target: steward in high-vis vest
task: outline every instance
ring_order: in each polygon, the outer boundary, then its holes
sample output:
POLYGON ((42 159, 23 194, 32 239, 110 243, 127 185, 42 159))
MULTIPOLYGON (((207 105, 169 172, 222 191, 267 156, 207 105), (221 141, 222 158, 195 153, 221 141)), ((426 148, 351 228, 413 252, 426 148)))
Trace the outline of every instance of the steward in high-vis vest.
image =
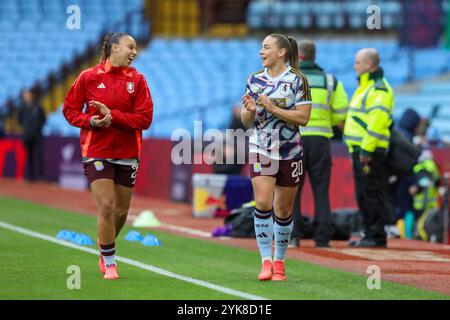
POLYGON ((387 208, 386 182, 387 176, 385 160, 389 145, 390 132, 394 103, 393 91, 383 74, 383 69, 379 67, 380 59, 376 49, 362 49, 356 55, 354 67, 359 77, 359 86, 352 97, 346 119, 344 130, 344 139, 352 156, 355 185, 356 198, 363 220, 363 229, 364 237, 359 240, 349 242, 350 246, 363 247, 386 247, 387 241, 385 226, 387 219, 387 208))
POLYGON ((418 160, 418 163, 413 167, 414 177, 413 183, 409 188, 409 192, 413 197, 413 201, 415 228, 415 237, 426 241, 442 242, 442 237, 443 231, 439 229, 445 224, 441 218, 443 214, 439 208, 439 194, 438 189, 440 182, 440 172, 434 160, 431 151, 427 150, 423 150, 418 160))
MULTIPOLYGON (((329 199, 329 188, 331 172, 331 152, 329 139, 333 136, 333 126, 338 125, 343 126, 348 106, 348 99, 342 83, 330 74, 326 74, 322 68, 315 63, 316 49, 314 42, 306 40, 299 43, 299 53, 300 63, 299 68, 307 78, 310 86, 313 106, 307 127, 299 127, 302 136, 303 150, 303 169, 307 171, 314 195, 315 212, 314 217, 314 239, 317 247, 328 247, 333 232, 331 224, 331 217, 329 199)), ((293 211, 294 221, 294 226, 290 246, 299 246, 302 228, 301 224, 300 201, 302 191, 300 187, 297 193, 293 211)))
POLYGON ((309 82, 313 101, 313 107, 309 121, 306 127, 300 127, 302 137, 311 136, 320 136, 328 138, 333 138, 333 131, 332 127, 338 125, 343 124, 346 118, 348 107, 348 99, 347 94, 341 81, 337 80, 335 76, 331 74, 326 74, 322 68, 313 61, 307 60, 300 61, 299 69, 307 76, 309 82))
POLYGON ((377 149, 386 153, 389 146, 390 131, 390 127, 392 123, 392 115, 394 103, 393 92, 392 88, 384 77, 383 69, 381 67, 373 72, 366 72, 359 77, 360 84, 353 96, 348 110, 344 132, 344 139, 351 153, 357 149, 364 156, 369 156, 377 150, 377 149))
POLYGON ((435 162, 433 161, 431 152, 427 150, 422 153, 418 163, 413 167, 414 175, 414 183, 412 187, 410 187, 410 191, 413 196, 413 206, 416 213, 416 218, 426 210, 438 207, 438 185, 440 181, 440 175, 439 170, 435 162))

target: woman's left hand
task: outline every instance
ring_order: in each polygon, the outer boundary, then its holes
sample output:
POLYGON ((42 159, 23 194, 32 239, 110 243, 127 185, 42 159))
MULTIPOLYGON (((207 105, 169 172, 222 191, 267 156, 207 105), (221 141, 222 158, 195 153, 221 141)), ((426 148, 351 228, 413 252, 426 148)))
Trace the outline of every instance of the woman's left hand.
POLYGON ((106 116, 106 115, 110 115, 110 109, 105 105, 97 101, 92 100, 90 101, 89 102, 89 106, 98 109, 102 114, 106 116))
POLYGON ((262 106, 266 111, 272 113, 272 111, 276 108, 273 104, 270 99, 267 95, 263 94, 264 95, 260 95, 258 99, 258 104, 262 106))

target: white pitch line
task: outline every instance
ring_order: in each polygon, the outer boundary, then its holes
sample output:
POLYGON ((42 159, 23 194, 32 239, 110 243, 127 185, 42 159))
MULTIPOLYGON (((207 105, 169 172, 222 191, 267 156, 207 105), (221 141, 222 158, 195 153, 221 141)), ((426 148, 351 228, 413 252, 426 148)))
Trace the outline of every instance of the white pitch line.
POLYGON ((171 230, 182 232, 189 234, 195 235, 203 237, 212 238, 211 233, 206 232, 199 230, 191 228, 185 227, 169 224, 161 223, 161 226, 171 230))
MULTIPOLYGON (((150 265, 134 260, 122 257, 116 256, 116 260, 133 266, 175 279, 187 282, 213 290, 250 300, 267 300, 267 298, 261 297, 236 290, 217 285, 204 281, 184 276, 150 265)), ((67 247, 75 249, 99 256, 99 251, 91 248, 84 247, 65 241, 56 238, 7 223, 3 221, 0 221, 0 227, 35 238, 47 241, 67 247)))
MULTIPOLYGON (((211 233, 192 228, 175 225, 171 224, 161 223, 161 227, 171 230, 172 230, 202 237, 207 238, 212 238, 212 237, 211 233)), ((129 215, 128 218, 129 220, 134 221, 138 216, 129 215)), ((228 237, 218 237, 222 239, 228 240, 228 237)))

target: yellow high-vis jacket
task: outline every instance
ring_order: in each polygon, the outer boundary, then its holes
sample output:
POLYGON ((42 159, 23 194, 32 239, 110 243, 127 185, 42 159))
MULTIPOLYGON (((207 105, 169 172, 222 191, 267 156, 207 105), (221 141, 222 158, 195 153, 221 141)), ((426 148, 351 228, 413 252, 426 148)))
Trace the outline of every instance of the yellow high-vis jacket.
POLYGON ((440 173, 438 168, 435 162, 431 159, 427 159, 427 160, 420 162, 414 166, 413 170, 418 179, 417 184, 421 187, 419 192, 413 197, 413 208, 419 211, 438 207, 438 189, 436 185, 439 181, 440 177, 440 173), (424 183, 421 182, 422 179, 424 183))
POLYGON ((322 68, 312 61, 302 61, 299 66, 300 70, 304 73, 308 80, 311 92, 312 102, 312 108, 310 118, 307 126, 300 126, 299 128, 302 136, 323 136, 329 138, 333 136, 332 126, 336 125, 345 120, 348 106, 348 99, 344 88, 342 82, 337 80, 333 75, 325 73, 322 68))
POLYGON ((393 90, 384 76, 382 68, 372 73, 365 73, 360 76, 359 81, 359 86, 356 90, 351 100, 347 114, 344 130, 344 139, 349 149, 350 153, 354 152, 354 147, 359 147, 362 155, 368 156, 377 149, 383 149, 387 150, 389 148, 390 128, 393 119, 394 97, 393 90))

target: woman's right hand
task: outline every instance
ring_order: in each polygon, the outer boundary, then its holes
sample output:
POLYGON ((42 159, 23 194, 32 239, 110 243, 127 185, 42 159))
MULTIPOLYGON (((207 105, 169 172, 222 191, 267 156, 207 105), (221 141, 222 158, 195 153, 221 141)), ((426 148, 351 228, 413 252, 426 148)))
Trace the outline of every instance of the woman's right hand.
POLYGON ((110 115, 111 112, 109 108, 105 105, 104 104, 97 101, 92 100, 90 101, 89 102, 89 106, 93 108, 95 108, 101 112, 104 116, 109 115, 110 115))
POLYGON ((252 112, 256 112, 256 104, 254 100, 247 94, 245 94, 242 98, 243 108, 248 111, 252 112))
POLYGON ((95 127, 103 128, 104 127, 109 127, 111 123, 111 115, 109 114, 100 119, 98 115, 95 115, 91 117, 91 124, 95 127))

